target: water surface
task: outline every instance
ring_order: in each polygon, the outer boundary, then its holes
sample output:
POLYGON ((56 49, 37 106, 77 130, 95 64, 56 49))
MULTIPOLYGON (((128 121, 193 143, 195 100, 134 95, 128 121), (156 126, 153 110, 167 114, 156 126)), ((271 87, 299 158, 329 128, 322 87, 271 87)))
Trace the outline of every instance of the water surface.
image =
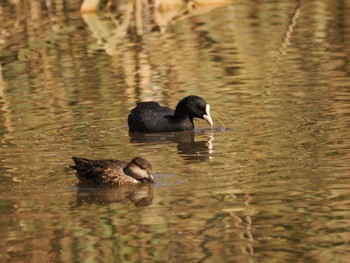
POLYGON ((68 1, 61 5, 56 1, 51 8, 30 2, 23 4, 4 3, 0 7, 0 59, 1 63, 0 94, 0 226, 0 261, 5 262, 302 262, 347 262, 350 248, 349 216, 350 110, 350 7, 343 1, 305 1, 301 4, 291 1, 267 1, 260 3, 241 1, 204 9, 196 8, 167 23, 168 13, 154 13, 154 6, 145 6, 142 12, 143 26, 136 24, 136 13, 131 13, 130 24, 126 23, 130 6, 121 1, 111 15, 103 9, 95 15, 81 15, 79 3, 68 1), (154 100, 173 108, 182 97, 192 94, 200 95, 210 103, 215 126, 212 131, 203 120, 195 120, 196 130, 191 132, 138 135, 129 135, 126 120, 128 112, 139 101, 154 100), (71 156, 129 160, 138 154, 152 162, 156 184, 137 188, 105 189, 77 187, 77 179, 69 168, 71 156), (225 123, 225 130, 217 119, 225 123))

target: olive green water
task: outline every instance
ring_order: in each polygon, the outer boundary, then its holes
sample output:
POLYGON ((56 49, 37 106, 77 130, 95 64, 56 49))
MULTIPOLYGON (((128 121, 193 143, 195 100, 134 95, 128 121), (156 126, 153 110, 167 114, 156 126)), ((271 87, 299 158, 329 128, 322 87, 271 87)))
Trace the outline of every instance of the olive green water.
MULTIPOLYGON (((114 25, 110 14, 102 10, 96 16, 79 14, 80 1, 55 1, 50 8, 36 1, 25 1, 17 5, 0 0, 0 262, 348 262, 350 249, 350 5, 347 1, 304 1, 299 7, 294 1, 266 1, 262 3, 235 1, 225 6, 195 9, 159 29, 155 21, 152 6, 145 7, 141 14, 143 25, 139 25, 135 14, 131 11, 131 23, 124 27, 114 25), (173 108, 181 98, 191 94, 200 95, 210 103, 215 126, 212 131, 203 120, 196 121, 196 132, 129 136, 126 121, 128 112, 139 101, 155 100, 173 108), (156 184, 139 188, 85 189, 77 187, 77 180, 69 167, 72 156, 129 160, 135 156, 142 156, 152 162, 156 184), (225 130, 216 118, 224 122, 225 130)), ((114 12, 123 26, 129 6, 122 1, 114 12)))

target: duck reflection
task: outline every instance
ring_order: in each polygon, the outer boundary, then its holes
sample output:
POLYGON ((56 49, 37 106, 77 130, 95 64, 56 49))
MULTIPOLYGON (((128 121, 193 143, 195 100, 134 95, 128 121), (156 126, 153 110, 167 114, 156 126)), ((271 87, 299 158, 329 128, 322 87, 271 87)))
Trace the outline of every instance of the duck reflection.
POLYGON ((155 145, 171 143, 177 143, 177 152, 184 160, 191 161, 204 161, 212 159, 213 148, 213 144, 214 136, 212 132, 208 132, 207 129, 197 129, 193 131, 170 132, 164 133, 130 133, 130 143, 150 145, 155 145))
POLYGON ((120 187, 89 187, 84 184, 77 184, 77 204, 78 206, 86 204, 97 204, 102 205, 114 203, 119 202, 123 202, 127 200, 131 201, 136 207, 142 207, 149 206, 152 202, 154 197, 153 188, 151 185, 128 185, 120 187))

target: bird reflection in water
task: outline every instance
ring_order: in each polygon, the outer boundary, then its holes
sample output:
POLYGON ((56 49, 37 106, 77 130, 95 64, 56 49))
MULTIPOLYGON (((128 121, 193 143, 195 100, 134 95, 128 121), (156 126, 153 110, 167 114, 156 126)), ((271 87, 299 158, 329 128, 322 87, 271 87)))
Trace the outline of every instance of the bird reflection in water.
POLYGON ((189 161, 206 161, 212 159, 213 148, 214 132, 210 129, 199 128, 192 131, 169 132, 163 133, 130 133, 130 143, 138 144, 151 145, 165 144, 169 143, 173 143, 177 144, 177 152, 184 160, 189 161))
POLYGON ((128 185, 117 187, 104 186, 102 187, 90 187, 84 184, 77 184, 77 204, 78 206, 86 204, 94 204, 103 205, 120 202, 120 203, 128 200, 133 203, 137 207, 143 207, 148 206, 152 203, 154 196, 153 190, 153 186, 148 184, 134 185, 128 185))

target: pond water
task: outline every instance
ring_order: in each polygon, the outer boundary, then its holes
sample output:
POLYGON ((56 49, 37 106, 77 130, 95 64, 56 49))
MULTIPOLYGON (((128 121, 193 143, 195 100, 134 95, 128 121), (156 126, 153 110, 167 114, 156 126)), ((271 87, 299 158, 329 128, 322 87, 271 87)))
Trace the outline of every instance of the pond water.
POLYGON ((159 13, 154 5, 144 3, 140 11, 140 1, 112 3, 111 12, 102 7, 97 14, 80 14, 80 1, 55 1, 48 5, 35 1, 3 1, 0 5, 0 245, 0 262, 347 262, 350 251, 350 35, 350 4, 346 1, 260 1, 238 1, 219 5, 187 6, 185 12, 175 12, 173 7, 164 8, 159 13), (195 120, 196 129, 192 132, 129 135, 126 118, 136 102, 154 100, 173 108, 181 98, 192 94, 203 96, 210 104, 214 122, 213 130, 202 120, 195 120), (96 159, 105 158, 128 160, 135 156, 144 157, 152 163, 156 183, 135 188, 80 188, 70 167, 72 156, 96 159))

